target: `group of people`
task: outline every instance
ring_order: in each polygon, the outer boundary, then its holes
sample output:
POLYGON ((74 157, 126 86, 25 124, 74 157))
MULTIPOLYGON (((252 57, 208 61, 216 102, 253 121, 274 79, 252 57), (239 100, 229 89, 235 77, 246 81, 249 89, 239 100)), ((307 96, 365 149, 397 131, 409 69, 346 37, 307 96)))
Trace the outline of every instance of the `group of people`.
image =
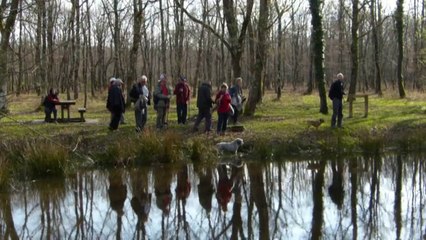
POLYGON ((216 130, 219 135, 223 135, 227 128, 228 117, 229 119, 230 115, 235 125, 237 123, 239 114, 242 110, 242 106, 245 99, 243 96, 242 87, 242 78, 236 78, 232 87, 228 91, 228 86, 225 82, 220 86, 220 90, 216 94, 214 101, 212 99, 212 89, 211 82, 204 81, 198 89, 197 102, 198 114, 194 126, 193 131, 198 131, 198 127, 202 120, 205 119, 205 127, 204 132, 209 133, 212 127, 212 109, 217 110, 218 116, 217 128, 216 130))
MULTIPOLYGON (((184 125, 187 123, 188 113, 188 107, 190 102, 191 90, 185 76, 180 76, 178 81, 173 90, 168 84, 168 80, 166 74, 161 74, 159 79, 154 88, 152 96, 147 85, 148 80, 146 76, 142 75, 132 87, 129 93, 130 100, 133 104, 135 117, 136 126, 135 130, 139 132, 143 131, 147 121, 148 115, 148 105, 151 105, 151 97, 157 114, 156 121, 156 128, 159 130, 166 128, 168 124, 168 116, 170 105, 170 100, 174 94, 176 99, 177 123, 184 125)), ((212 88, 211 83, 207 81, 203 82, 198 89, 197 103, 198 115, 193 130, 198 132, 198 127, 202 120, 205 119, 205 132, 210 132, 212 128, 212 111, 217 110, 218 116, 217 133, 223 135, 226 130, 229 116, 232 116, 233 124, 237 123, 239 114, 242 110, 242 105, 245 99, 242 90, 242 78, 237 78, 233 86, 228 91, 228 85, 223 82, 213 101, 212 88)), ((111 120, 109 126, 110 131, 117 129, 125 111, 125 102, 122 90, 123 80, 116 78, 111 78, 108 93, 107 108, 111 113, 111 120)))

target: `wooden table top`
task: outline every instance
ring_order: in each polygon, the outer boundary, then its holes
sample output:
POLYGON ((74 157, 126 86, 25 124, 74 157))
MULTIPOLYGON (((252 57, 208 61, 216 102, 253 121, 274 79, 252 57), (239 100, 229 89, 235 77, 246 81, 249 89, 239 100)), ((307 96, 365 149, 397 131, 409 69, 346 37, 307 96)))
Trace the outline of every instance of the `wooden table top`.
POLYGON ((55 102, 55 105, 72 105, 76 104, 76 100, 60 100, 59 102, 55 102))

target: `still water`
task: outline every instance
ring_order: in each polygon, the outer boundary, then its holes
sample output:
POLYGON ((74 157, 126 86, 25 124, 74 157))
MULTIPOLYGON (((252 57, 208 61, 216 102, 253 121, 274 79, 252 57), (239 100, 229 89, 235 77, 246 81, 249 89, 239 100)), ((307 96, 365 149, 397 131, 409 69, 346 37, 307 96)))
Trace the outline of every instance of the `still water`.
POLYGON ((179 165, 158 165, 147 168, 99 170, 81 172, 63 179, 54 179, 34 181, 15 187, 11 194, 0 193, 0 239, 319 239, 426 239, 425 209, 426 167, 424 156, 412 155, 388 155, 386 156, 358 157, 353 158, 298 161, 264 162, 243 160, 241 164, 222 164, 215 166, 179 165))

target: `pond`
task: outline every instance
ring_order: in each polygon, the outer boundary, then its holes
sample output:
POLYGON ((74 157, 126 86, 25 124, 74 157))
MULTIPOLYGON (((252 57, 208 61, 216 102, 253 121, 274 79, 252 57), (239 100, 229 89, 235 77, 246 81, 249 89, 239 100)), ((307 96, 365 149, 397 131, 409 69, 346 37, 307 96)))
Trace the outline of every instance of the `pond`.
POLYGON ((223 239, 426 239, 425 209, 426 201, 426 166, 423 155, 413 154, 363 156, 318 160, 266 162, 232 159, 215 166, 181 165, 157 165, 145 168, 101 170, 89 170, 77 173, 62 179, 48 179, 29 182, 15 187, 11 194, 0 193, 0 238, 21 239, 223 239))

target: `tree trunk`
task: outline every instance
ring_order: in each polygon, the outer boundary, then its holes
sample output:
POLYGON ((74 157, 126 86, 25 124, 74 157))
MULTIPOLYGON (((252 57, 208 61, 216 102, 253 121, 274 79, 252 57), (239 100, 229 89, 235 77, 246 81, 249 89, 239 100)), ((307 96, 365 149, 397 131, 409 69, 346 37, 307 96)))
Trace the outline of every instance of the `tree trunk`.
POLYGON ((78 100, 79 92, 79 81, 80 51, 80 1, 78 0, 74 0, 75 8, 75 36, 74 34, 75 41, 75 45, 74 50, 72 54, 74 55, 73 70, 74 71, 73 76, 73 90, 74 94, 73 98, 78 100))
POLYGON ((1 37, 0 48, 0 111, 7 111, 7 98, 6 100, 7 92, 7 85, 8 79, 7 75, 8 63, 8 56, 7 52, 8 52, 10 36, 12 32, 18 12, 19 0, 12 0, 10 3, 10 8, 7 17, 2 14, 6 12, 6 8, 5 10, 2 3, 1 10, 0 20, 2 23, 0 26, 1 37), (3 19, 6 19, 4 24, 3 19))
POLYGON ((251 81, 248 99, 245 108, 244 114, 248 116, 253 116, 255 112, 256 106, 262 99, 262 86, 264 82, 264 68, 266 60, 267 49, 268 45, 268 38, 269 10, 269 0, 260 0, 259 11, 259 16, 257 32, 257 40, 256 57, 254 69, 255 75, 254 79, 251 81))
MULTIPOLYGON (((142 22, 143 15, 142 14, 143 11, 142 0, 133 0, 133 40, 132 47, 130 51, 129 68, 128 78, 127 85, 127 89, 131 89, 134 80, 135 82, 137 78, 137 72, 136 68, 138 57, 139 46, 142 38, 141 32, 142 22)), ((131 102, 127 100, 126 106, 130 106, 131 102)), ((129 90, 128 93, 130 92, 129 90)))
POLYGON ((403 35, 404 28, 403 23, 403 7, 404 1, 402 0, 397 0, 397 6, 395 14, 396 27, 397 39, 398 54, 397 63, 397 72, 398 86, 399 94, 400 98, 405 98, 406 96, 405 89, 405 85, 402 72, 403 64, 404 53, 403 48, 404 44, 403 35))
POLYGON ((164 13, 163 4, 163 0, 159 0, 160 21, 161 31, 161 61, 162 65, 160 68, 160 72, 164 72, 165 74, 167 65, 166 62, 166 55, 167 51, 166 44, 166 32, 164 24, 164 16, 163 11, 164 13))
POLYGON ((227 24, 228 33, 229 37, 229 45, 228 49, 231 55, 231 60, 233 72, 233 78, 241 77, 241 67, 240 62, 243 51, 243 45, 246 32, 251 16, 252 11, 253 7, 253 0, 247 0, 247 5, 246 14, 244 18, 240 32, 238 34, 238 28, 237 17, 235 11, 234 0, 223 0, 223 12, 225 20, 227 24))
POLYGON ((351 50, 351 60, 352 64, 351 71, 351 76, 349 90, 349 95, 348 97, 355 94, 356 93, 356 89, 358 74, 359 55, 358 50, 358 33, 359 23, 358 19, 359 15, 359 0, 353 0, 352 3, 353 3, 352 10, 352 22, 351 33, 352 37, 351 50))
POLYGON ((277 1, 274 1, 274 5, 278 16, 277 22, 278 20, 277 45, 277 69, 276 84, 276 88, 277 100, 281 100, 282 90, 282 77, 283 79, 282 72, 282 54, 281 56, 282 50, 282 37, 283 33, 282 26, 282 16, 284 12, 279 10, 278 3, 277 1))
POLYGON ((326 98, 326 94, 324 78, 324 46, 322 21, 322 17, 321 10, 323 2, 322 0, 310 0, 310 9, 312 17, 311 21, 313 30, 313 44, 314 58, 315 76, 317 83, 319 93, 320 101, 320 112, 324 114, 328 114, 328 110, 326 98))
POLYGON ((380 50, 378 33, 378 29, 376 15, 377 8, 376 7, 376 0, 371 0, 370 7, 372 26, 372 33, 374 49, 374 60, 376 73, 375 86, 375 93, 381 96, 383 95, 381 87, 381 77, 380 56, 380 50))

